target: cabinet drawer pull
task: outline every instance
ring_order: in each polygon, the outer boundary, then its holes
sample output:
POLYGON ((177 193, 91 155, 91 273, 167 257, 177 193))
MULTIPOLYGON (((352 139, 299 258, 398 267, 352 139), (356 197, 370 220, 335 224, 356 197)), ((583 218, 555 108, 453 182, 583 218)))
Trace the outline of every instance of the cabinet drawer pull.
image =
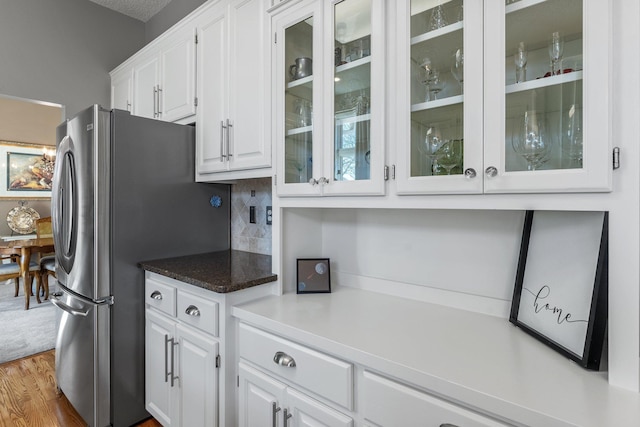
POLYGON ((200 316, 200 313, 199 308, 193 305, 189 305, 185 311, 186 314, 190 316, 194 316, 196 317, 200 316))
POLYGON ((283 352, 279 351, 275 353, 273 360, 276 364, 283 366, 290 367, 296 367, 296 363, 294 359, 290 356, 283 352))
POLYGON ((153 299, 158 300, 162 300, 163 298, 162 293, 156 290, 157 291, 153 291, 150 296, 153 299))

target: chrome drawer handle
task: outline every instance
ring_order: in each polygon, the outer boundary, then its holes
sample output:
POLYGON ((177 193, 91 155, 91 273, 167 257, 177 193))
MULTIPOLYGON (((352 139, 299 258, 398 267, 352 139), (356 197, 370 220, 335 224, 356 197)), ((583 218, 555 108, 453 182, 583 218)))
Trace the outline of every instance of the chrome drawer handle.
POLYGON ((153 291, 151 295, 149 296, 153 299, 158 300, 162 300, 163 298, 163 297, 160 291, 155 290, 157 291, 153 291))
POLYGON ((283 352, 279 351, 277 352, 276 352, 273 359, 274 363, 278 364, 279 365, 289 367, 296 367, 296 363, 294 359, 290 356, 283 352))
POLYGON ((192 316, 196 316, 194 317, 200 316, 200 312, 198 308, 196 306, 192 305, 189 305, 185 311, 186 314, 192 316))

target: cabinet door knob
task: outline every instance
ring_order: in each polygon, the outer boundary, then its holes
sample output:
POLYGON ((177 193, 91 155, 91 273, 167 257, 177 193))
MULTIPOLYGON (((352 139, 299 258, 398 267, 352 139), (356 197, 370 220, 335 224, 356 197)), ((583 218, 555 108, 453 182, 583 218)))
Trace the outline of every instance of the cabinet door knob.
POLYGON ((276 352, 273 359, 274 363, 275 363, 282 366, 291 367, 296 367, 296 363, 294 359, 290 356, 283 352, 279 351, 277 352, 276 352))
POLYGON ((150 296, 153 299, 158 300, 162 300, 163 298, 162 293, 156 290, 157 291, 153 291, 150 296))
POLYGON ((490 166, 485 169, 485 173, 487 176, 492 178, 493 177, 497 176, 498 172, 497 168, 492 166, 490 166))
POLYGON ((476 170, 472 168, 467 168, 464 172, 465 177, 471 179, 471 178, 475 178, 477 174, 476 175, 476 170))
POLYGON ((200 313, 199 308, 193 305, 189 305, 185 311, 186 314, 190 316, 196 316, 194 317, 200 316, 200 313))

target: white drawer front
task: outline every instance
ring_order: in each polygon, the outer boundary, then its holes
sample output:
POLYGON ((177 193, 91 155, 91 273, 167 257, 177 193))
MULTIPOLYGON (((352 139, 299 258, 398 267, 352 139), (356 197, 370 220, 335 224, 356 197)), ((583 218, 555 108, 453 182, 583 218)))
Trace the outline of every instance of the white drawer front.
POLYGON ((177 317, 185 323, 196 327, 218 338, 218 303, 183 291, 178 291, 177 300, 177 317))
POLYGON ((176 307, 175 303, 176 299, 176 289, 169 285, 147 278, 145 282, 145 303, 171 316, 176 316, 176 307))
POLYGON ((363 414, 366 420, 384 427, 421 425, 436 426, 447 425, 465 427, 504 427, 508 426, 456 405, 369 372, 365 371, 362 391, 364 395, 363 414))
POLYGON ((239 333, 239 352, 241 357, 285 379, 285 381, 302 387, 348 409, 353 411, 353 365, 339 360, 303 346, 244 324, 240 324, 239 333), (285 366, 277 363, 274 359, 278 353, 283 364, 289 357, 295 362, 295 366, 285 366))

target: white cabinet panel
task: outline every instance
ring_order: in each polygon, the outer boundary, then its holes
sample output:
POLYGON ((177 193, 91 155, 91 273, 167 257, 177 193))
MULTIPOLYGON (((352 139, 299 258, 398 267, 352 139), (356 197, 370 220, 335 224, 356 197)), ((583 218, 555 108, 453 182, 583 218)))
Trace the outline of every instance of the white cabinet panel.
POLYGON ((131 111, 133 99, 133 69, 128 67, 112 75, 111 80, 111 108, 131 111))
POLYGON ((271 147, 269 135, 270 121, 267 81, 269 74, 268 63, 268 44, 264 0, 233 0, 218 3, 205 12, 198 22, 198 105, 196 135, 196 169, 198 181, 216 180, 212 173, 265 168, 271 166, 271 147))
POLYGON ((158 113, 159 118, 166 121, 175 121, 191 115, 195 114, 195 80, 196 76, 195 66, 196 62, 195 55, 195 29, 188 28, 172 37, 172 44, 163 49, 161 55, 161 72, 162 82, 160 86, 158 113))
POLYGON ((201 333, 196 332, 189 328, 178 324, 177 333, 179 348, 179 380, 180 384, 178 391, 181 408, 180 415, 180 425, 185 427, 192 426, 214 426, 217 422, 217 407, 218 397, 217 393, 218 375, 218 370, 216 366, 216 357, 218 353, 218 342, 201 333))
POLYGON ((133 114, 139 116, 150 118, 157 118, 158 90, 158 86, 160 79, 160 60, 158 56, 153 56, 142 60, 134 66, 134 99, 133 114))

